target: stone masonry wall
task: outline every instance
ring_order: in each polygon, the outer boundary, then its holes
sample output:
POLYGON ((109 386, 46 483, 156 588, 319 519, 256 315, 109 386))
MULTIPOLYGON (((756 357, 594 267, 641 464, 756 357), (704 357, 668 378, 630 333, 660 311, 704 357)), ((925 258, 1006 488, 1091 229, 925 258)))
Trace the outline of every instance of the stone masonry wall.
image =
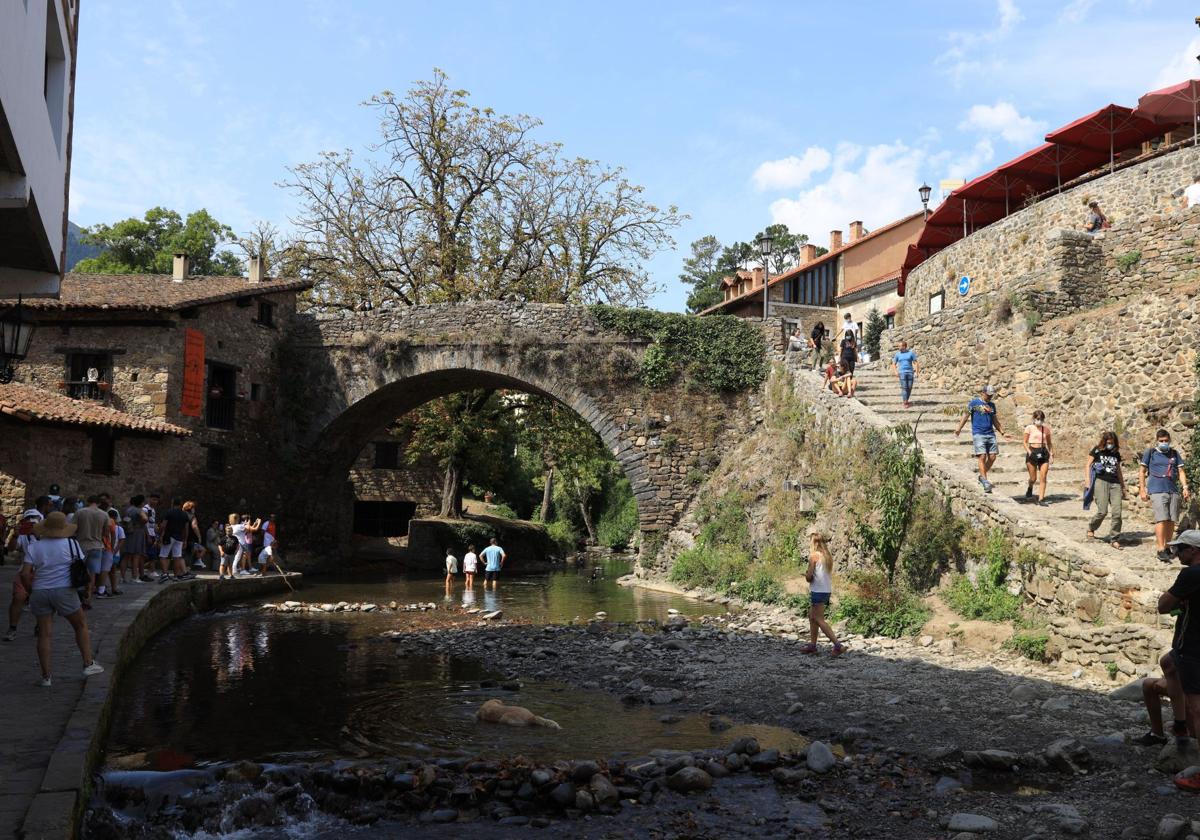
POLYGON ((90 443, 86 432, 47 428, 47 433, 29 432, 40 440, 72 440, 69 457, 47 456, 21 471, 7 469, 10 462, 0 458, 11 489, 17 479, 25 484, 26 503, 54 482, 66 493, 108 491, 121 503, 134 494, 158 492, 167 503, 173 495, 196 500, 203 519, 220 518, 235 510, 264 514, 281 509, 283 494, 277 428, 278 384, 289 373, 279 353, 280 340, 296 313, 294 292, 261 296, 275 304, 274 328, 257 323, 258 305, 240 306, 232 301, 198 307, 196 318, 182 318, 179 313, 137 313, 116 318, 110 313, 43 313, 27 359, 17 369, 17 378, 56 393, 67 376, 66 352, 88 351, 113 352, 109 405, 134 415, 162 419, 193 431, 187 439, 118 434, 115 445, 116 471, 110 476, 90 475, 90 443), (183 371, 183 329, 197 329, 206 335, 206 360, 236 366, 238 391, 245 393, 234 405, 234 430, 209 428, 204 419, 180 415, 183 371), (226 473, 211 475, 207 469, 208 447, 225 449, 226 473), (259 400, 249 398, 257 383, 259 400))
MULTIPOLYGON (((670 527, 690 501, 698 483, 688 476, 702 475, 717 462, 719 442, 751 415, 756 395, 689 390, 682 382, 660 389, 644 388, 638 376, 646 342, 603 330, 585 307, 484 302, 471 304, 412 307, 359 316, 319 316, 295 335, 286 353, 298 372, 285 397, 298 462, 314 466, 320 475, 295 503, 316 534, 335 538, 327 550, 337 551, 337 539, 348 531, 345 476, 365 441, 393 420, 432 398, 471 388, 513 388, 551 396, 575 411, 597 432, 629 477, 639 509, 640 526, 645 535, 670 527)), ((782 343, 782 324, 772 323, 782 343)))
POLYGON ((912 272, 904 326, 885 336, 891 345, 907 339, 919 355, 923 376, 947 390, 969 395, 987 381, 1000 387, 1001 418, 1018 434, 1034 409, 1041 408, 1057 434, 1056 450, 1070 458, 1079 459, 1104 429, 1116 429, 1131 456, 1151 440, 1155 429, 1166 426, 1179 444, 1192 424, 1200 279, 1194 263, 1200 255, 1200 208, 1182 209, 1172 191, 1189 181, 1192 168, 1200 164, 1200 152, 1187 149, 1087 184, 1018 213, 946 249, 912 272), (1089 195, 1099 196, 1105 209, 1113 208, 1113 228, 1096 237, 1078 231, 1040 227, 1057 223, 1089 195), (947 309, 934 315, 922 315, 929 291, 946 287, 947 309), (952 277, 972 275, 972 291, 964 300, 954 291, 952 277))

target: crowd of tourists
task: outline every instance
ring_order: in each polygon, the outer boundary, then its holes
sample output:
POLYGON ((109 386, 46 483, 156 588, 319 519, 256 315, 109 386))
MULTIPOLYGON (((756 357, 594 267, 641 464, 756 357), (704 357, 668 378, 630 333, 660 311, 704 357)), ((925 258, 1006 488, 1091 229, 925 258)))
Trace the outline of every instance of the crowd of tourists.
POLYGON ((53 616, 62 616, 71 626, 84 661, 84 676, 104 671, 93 659, 85 614, 96 599, 119 597, 127 586, 193 579, 197 571, 216 566, 220 580, 282 571, 278 561, 278 532, 274 513, 263 518, 234 512, 203 527, 194 501, 175 498, 166 505, 158 494, 134 496, 120 509, 106 492, 83 497, 60 494, 58 485, 52 485, 48 494, 38 497, 31 508, 24 511, 12 527, 0 516, 0 560, 13 555, 21 567, 13 583, 6 642, 15 641, 22 613, 27 606, 36 621, 35 631, 43 685, 51 686, 50 645, 53 616))

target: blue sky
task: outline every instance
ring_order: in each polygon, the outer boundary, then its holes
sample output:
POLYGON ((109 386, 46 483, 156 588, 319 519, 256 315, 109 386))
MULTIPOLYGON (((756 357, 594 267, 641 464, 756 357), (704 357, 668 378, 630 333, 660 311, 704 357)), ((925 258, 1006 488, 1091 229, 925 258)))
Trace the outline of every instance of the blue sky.
POLYGON ((692 217, 677 234, 677 248, 659 255, 647 267, 662 290, 653 301, 658 308, 682 310, 685 293, 676 276, 690 241, 711 232, 724 242, 748 238, 771 221, 782 221, 825 245, 830 231, 860 218, 870 230, 919 208, 919 183, 979 174, 1039 143, 1043 133, 1110 102, 1132 105, 1147 90, 1199 75, 1200 35, 1190 3, 1149 0, 835 2, 522 2, 342 2, 243 0, 88 0, 81 8, 71 218, 83 226, 139 214, 156 203, 185 212, 202 207, 240 232, 261 218, 286 228, 295 199, 277 186, 289 165, 311 160, 323 149, 362 148, 378 136, 374 117, 358 103, 382 89, 401 91, 439 66, 480 105, 541 118, 540 140, 563 142, 565 153, 623 166, 656 204, 675 204, 692 217))

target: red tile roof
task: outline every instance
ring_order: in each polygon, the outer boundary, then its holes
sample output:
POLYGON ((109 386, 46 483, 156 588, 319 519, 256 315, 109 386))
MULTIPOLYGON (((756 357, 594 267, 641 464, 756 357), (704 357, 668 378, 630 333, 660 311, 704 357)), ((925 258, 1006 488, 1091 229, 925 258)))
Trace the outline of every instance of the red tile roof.
POLYGON ((68 273, 63 281, 59 298, 30 298, 23 302, 28 309, 46 311, 80 310, 173 311, 245 297, 306 289, 313 285, 312 281, 293 278, 270 279, 255 284, 243 277, 191 277, 179 282, 173 281, 170 275, 104 275, 68 273))
POLYGON ((889 271, 882 275, 847 289, 837 296, 837 299, 878 286, 894 281, 898 280, 902 269, 898 267, 889 271))
POLYGON ((0 415, 5 415, 25 422, 61 424, 94 428, 108 428, 166 435, 191 436, 189 430, 161 420, 143 418, 87 400, 78 400, 26 384, 15 382, 0 386, 0 415))

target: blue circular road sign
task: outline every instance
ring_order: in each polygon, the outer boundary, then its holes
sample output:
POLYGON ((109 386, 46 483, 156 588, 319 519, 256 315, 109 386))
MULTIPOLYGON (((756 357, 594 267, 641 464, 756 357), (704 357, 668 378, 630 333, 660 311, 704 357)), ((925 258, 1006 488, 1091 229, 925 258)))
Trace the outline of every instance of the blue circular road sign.
POLYGON ((960 278, 958 285, 958 291, 961 296, 965 296, 969 293, 971 281, 971 277, 965 275, 960 278))

